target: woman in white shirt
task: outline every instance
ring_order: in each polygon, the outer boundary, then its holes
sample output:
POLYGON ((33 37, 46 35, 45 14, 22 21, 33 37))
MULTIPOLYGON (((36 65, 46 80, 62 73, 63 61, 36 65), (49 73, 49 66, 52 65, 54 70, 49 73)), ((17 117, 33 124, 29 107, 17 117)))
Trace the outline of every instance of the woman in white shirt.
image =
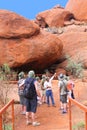
POLYGON ((55 104, 52 90, 52 82, 53 78, 57 75, 55 73, 51 78, 47 77, 46 76, 46 80, 44 84, 44 88, 46 89, 46 97, 48 108, 50 105, 50 100, 51 98, 52 106, 56 107, 55 106, 55 104))

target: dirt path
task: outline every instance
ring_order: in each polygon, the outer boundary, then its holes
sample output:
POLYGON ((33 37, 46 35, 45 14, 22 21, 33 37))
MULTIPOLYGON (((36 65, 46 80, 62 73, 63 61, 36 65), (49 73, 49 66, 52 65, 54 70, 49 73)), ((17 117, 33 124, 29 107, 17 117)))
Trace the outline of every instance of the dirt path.
MULTIPOLYGON (((28 129, 32 130, 36 129, 37 130, 69 130, 69 124, 68 113, 66 114, 62 114, 62 113, 59 109, 59 99, 58 92, 57 81, 53 81, 53 90, 56 106, 57 107, 51 107, 53 106, 48 107, 46 106, 48 105, 44 104, 40 106, 38 106, 37 115, 36 114, 37 118, 37 122, 38 120, 41 124, 41 125, 37 127, 33 127, 32 125, 26 126, 26 119, 24 115, 20 115, 20 105, 16 106, 16 115, 15 124, 16 122, 15 126, 16 130, 30 130, 28 129)), ((80 87, 81 86, 81 82, 80 84, 77 84, 76 91, 75 95, 77 99, 81 94, 82 97, 82 87, 80 87), (78 88, 79 86, 79 89, 78 88)), ((79 114, 77 109, 77 112, 74 106, 73 108, 74 112, 74 115, 78 115, 79 114)))

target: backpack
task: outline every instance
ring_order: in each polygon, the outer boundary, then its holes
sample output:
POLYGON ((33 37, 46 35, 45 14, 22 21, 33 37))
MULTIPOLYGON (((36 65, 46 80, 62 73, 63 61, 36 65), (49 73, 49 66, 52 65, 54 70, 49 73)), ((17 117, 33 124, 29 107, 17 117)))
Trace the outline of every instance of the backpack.
POLYGON ((23 92, 24 97, 28 99, 32 99, 34 97, 36 93, 35 87, 33 83, 34 79, 29 79, 27 83, 25 81, 25 84, 23 92))
POLYGON ((62 95, 66 95, 68 90, 67 89, 67 83, 63 81, 61 81, 60 86, 60 94, 62 95))

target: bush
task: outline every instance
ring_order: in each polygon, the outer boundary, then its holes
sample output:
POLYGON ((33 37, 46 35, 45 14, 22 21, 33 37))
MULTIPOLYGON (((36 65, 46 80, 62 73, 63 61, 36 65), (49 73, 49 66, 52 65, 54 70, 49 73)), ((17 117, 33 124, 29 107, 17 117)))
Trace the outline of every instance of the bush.
POLYGON ((73 126, 73 130, 82 130, 82 128, 85 128, 85 123, 83 121, 78 122, 77 124, 73 126), (81 129, 80 129, 81 128, 81 129))
POLYGON ((52 33, 53 34, 59 34, 63 33, 63 28, 52 27, 48 27, 47 30, 47 31, 52 33))
POLYGON ((9 68, 8 64, 4 64, 1 68, 0 66, 0 103, 2 106, 6 104, 9 100, 8 99, 8 94, 11 88, 9 84, 9 79, 10 81, 13 77, 15 73, 11 71, 10 66, 9 68), (13 75, 12 76, 12 74, 13 74, 13 75))
POLYGON ((66 56, 67 60, 68 64, 67 62, 66 70, 71 73, 71 75, 75 76, 73 77, 82 78, 83 76, 83 68, 84 70, 83 64, 79 61, 75 61, 73 58, 72 60, 70 56, 66 56))
POLYGON ((4 124, 3 126, 3 130, 12 130, 12 125, 10 124, 4 124))

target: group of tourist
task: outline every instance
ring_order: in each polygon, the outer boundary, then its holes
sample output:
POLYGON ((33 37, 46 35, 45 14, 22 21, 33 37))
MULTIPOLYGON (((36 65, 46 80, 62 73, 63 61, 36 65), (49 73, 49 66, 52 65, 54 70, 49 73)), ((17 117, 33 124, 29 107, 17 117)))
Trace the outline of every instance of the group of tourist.
POLYGON ((56 106, 54 99, 52 88, 52 80, 56 77, 58 77, 58 86, 60 101, 60 109, 61 109, 63 114, 66 113, 67 113, 67 108, 68 96, 72 97, 74 100, 74 94, 73 92, 74 84, 67 76, 63 74, 57 75, 56 73, 51 77, 47 76, 49 75, 43 74, 41 78, 39 76, 35 77, 35 72, 32 70, 31 69, 28 73, 28 75, 26 79, 25 76, 24 72, 20 72, 18 75, 19 78, 18 83, 18 92, 20 100, 21 108, 21 114, 27 115, 26 116, 26 125, 33 124, 31 125, 36 126, 40 125, 40 123, 36 121, 35 120, 35 114, 37 110, 37 106, 40 105, 45 104, 43 103, 47 104, 47 107, 50 107, 52 105, 53 107, 57 107, 56 106), (34 93, 34 94, 33 98, 29 99, 30 98, 25 98, 23 93, 25 88, 26 85, 27 87, 27 83, 28 85, 31 79, 32 81, 32 82, 31 86, 34 93))

